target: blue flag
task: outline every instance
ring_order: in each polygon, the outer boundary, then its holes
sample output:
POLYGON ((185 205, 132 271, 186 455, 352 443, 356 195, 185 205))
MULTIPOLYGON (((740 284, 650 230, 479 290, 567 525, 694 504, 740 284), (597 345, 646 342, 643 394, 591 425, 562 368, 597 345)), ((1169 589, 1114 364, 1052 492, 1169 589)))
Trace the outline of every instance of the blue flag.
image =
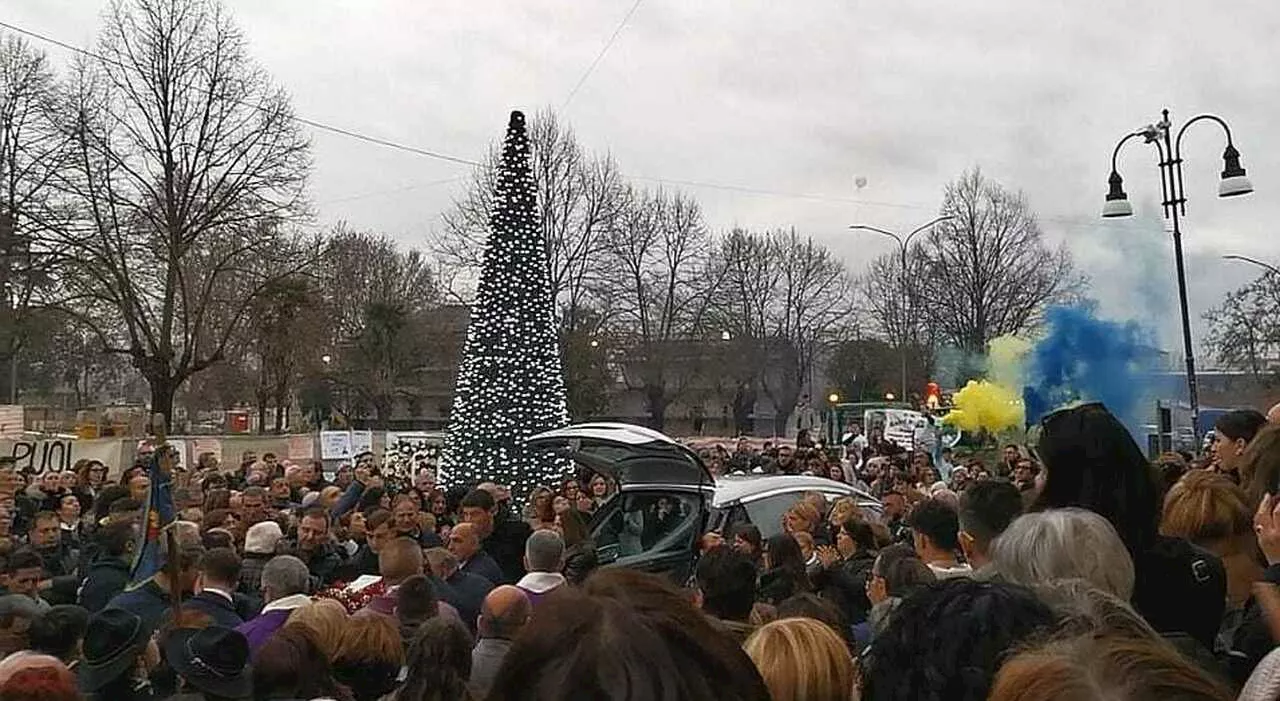
POLYGON ((127 589, 134 589, 151 579, 163 566, 158 554, 160 538, 164 537, 163 529, 174 520, 175 511, 171 487, 171 469, 162 469, 160 462, 173 449, 163 445, 155 451, 147 462, 147 475, 151 483, 143 506, 138 536, 135 542, 134 557, 130 573, 130 582, 127 589))

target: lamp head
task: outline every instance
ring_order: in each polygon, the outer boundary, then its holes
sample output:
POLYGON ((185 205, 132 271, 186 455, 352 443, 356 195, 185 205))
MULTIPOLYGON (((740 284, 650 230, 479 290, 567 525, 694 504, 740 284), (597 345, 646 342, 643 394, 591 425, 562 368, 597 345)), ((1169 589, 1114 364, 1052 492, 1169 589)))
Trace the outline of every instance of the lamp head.
POLYGON ((1246 177, 1246 172, 1240 164, 1240 155, 1233 144, 1228 144, 1223 154, 1224 164, 1224 169, 1221 174, 1221 180, 1219 188, 1219 197, 1232 197, 1250 193, 1254 190, 1251 181, 1246 177))
POLYGON ((1114 169, 1109 176, 1109 189, 1102 213, 1103 218, 1127 217, 1133 215, 1133 209, 1122 186, 1123 182, 1122 178, 1114 169))

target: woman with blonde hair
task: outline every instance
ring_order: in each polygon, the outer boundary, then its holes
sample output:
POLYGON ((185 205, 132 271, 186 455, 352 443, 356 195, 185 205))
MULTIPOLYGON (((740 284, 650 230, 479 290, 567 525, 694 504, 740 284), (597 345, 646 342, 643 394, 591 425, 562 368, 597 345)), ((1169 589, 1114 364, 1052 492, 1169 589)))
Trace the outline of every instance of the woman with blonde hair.
POLYGON ((813 504, 805 500, 801 500, 792 505, 784 514, 782 518, 783 531, 788 534, 794 534, 798 532, 817 534, 821 519, 820 513, 813 504))
POLYGON ((534 488, 530 495, 529 502, 525 512, 525 519, 533 530, 554 529, 556 513, 553 508, 554 493, 549 487, 540 485, 534 488))
POLYGON ((855 500, 851 497, 839 497, 833 503, 828 518, 828 522, 833 530, 838 529, 842 524, 851 519, 858 520, 863 520, 861 513, 858 511, 855 500))
POLYGON ((744 649, 758 669, 774 701, 849 701, 855 697, 855 666, 847 646, 837 633, 824 623, 808 618, 786 618, 762 626, 747 639, 744 649))
POLYGON ((296 608, 290 614, 287 624, 305 627, 311 632, 312 638, 330 663, 334 660, 343 636, 343 632, 350 619, 344 606, 334 599, 320 598, 310 604, 296 608))

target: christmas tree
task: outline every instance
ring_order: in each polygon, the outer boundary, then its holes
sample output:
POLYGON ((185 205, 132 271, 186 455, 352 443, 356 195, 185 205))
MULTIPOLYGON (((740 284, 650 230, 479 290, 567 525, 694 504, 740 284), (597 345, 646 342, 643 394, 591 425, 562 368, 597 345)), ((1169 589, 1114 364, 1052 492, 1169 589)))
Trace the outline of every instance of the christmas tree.
POLYGON ((551 485, 567 471, 568 466, 526 449, 525 442, 531 435, 567 424, 566 395, 555 323, 547 253, 536 206, 535 186, 530 165, 530 147, 523 113, 515 111, 511 115, 503 147, 480 280, 456 383, 452 410, 441 462, 448 484, 472 484, 486 480, 510 485, 514 497, 521 501, 539 484, 551 485))

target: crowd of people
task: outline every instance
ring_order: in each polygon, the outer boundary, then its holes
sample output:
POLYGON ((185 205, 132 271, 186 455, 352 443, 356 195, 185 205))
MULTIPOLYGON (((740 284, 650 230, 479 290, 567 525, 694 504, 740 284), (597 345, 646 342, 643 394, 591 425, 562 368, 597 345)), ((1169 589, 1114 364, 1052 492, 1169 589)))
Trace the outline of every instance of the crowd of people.
POLYGON ((503 485, 439 486, 429 465, 401 475, 365 457, 327 477, 318 466, 247 454, 230 470, 204 459, 191 471, 173 475, 145 456, 117 479, 95 461, 31 479, 0 463, 0 700, 335 699, 341 701, 495 699, 771 699, 781 701, 875 699, 1279 699, 1280 683, 1280 428, 1255 411, 1231 412, 1219 420, 1207 459, 1171 454, 1149 462, 1123 426, 1099 404, 1070 407, 1043 420, 1034 445, 1005 445, 994 461, 944 450, 907 450, 851 427, 837 448, 784 444, 704 449, 703 458, 715 473, 815 474, 856 485, 879 500, 878 506, 806 492, 774 523, 738 524, 732 532, 701 534, 689 582, 616 567, 601 568, 586 523, 618 488, 603 476, 584 471, 516 500, 503 485), (155 537, 153 520, 156 479, 168 488, 176 518, 155 537), (158 571, 139 577, 134 555, 152 542, 158 571))

